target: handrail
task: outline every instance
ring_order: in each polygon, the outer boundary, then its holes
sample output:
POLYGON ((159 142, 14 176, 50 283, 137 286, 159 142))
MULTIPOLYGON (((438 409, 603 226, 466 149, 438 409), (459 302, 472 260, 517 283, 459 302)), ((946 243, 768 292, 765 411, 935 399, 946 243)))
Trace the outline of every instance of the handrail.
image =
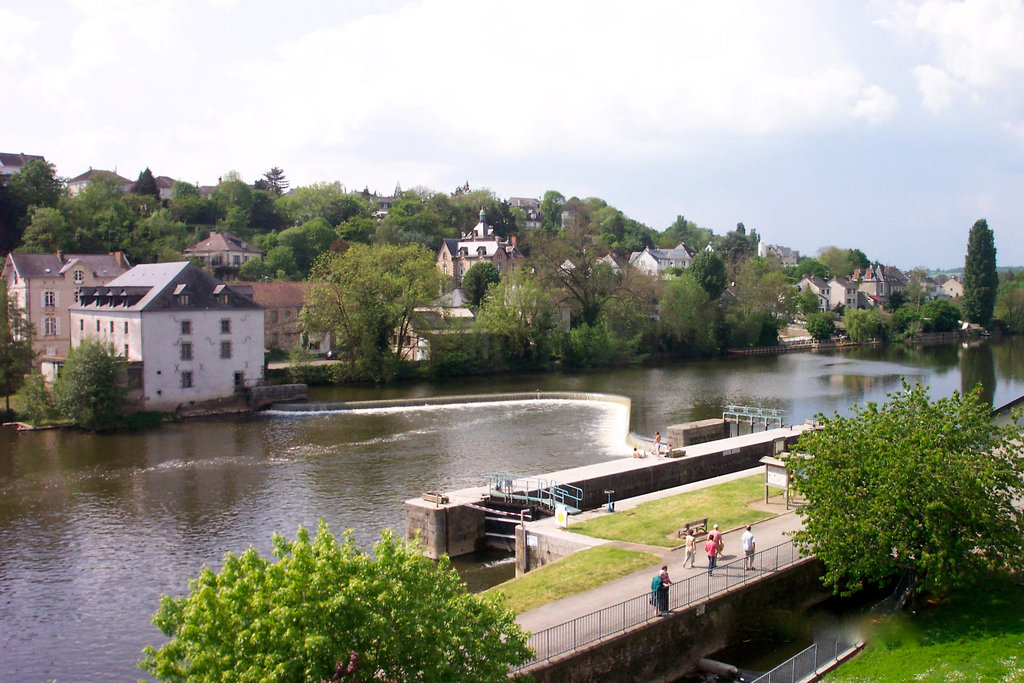
MULTIPOLYGON (((651 592, 647 591, 635 597, 531 634, 527 643, 535 655, 534 659, 516 668, 519 670, 583 647, 636 626, 654 621, 658 617, 651 603, 651 592)), ((712 574, 701 573, 669 585, 669 610, 685 608, 727 591, 736 586, 757 581, 783 568, 788 567, 811 556, 802 556, 791 540, 756 553, 753 562, 757 570, 743 570, 744 557, 718 566, 712 574)))

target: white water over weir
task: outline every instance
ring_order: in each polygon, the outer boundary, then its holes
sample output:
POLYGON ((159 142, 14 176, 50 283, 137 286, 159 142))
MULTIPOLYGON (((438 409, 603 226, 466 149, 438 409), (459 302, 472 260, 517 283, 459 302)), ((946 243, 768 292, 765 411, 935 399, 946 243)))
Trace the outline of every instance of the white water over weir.
POLYGON ((443 406, 484 403, 517 402, 539 400, 590 401, 614 403, 624 406, 627 412, 626 424, 629 425, 629 413, 632 402, 630 398, 622 395, 588 392, 541 391, 521 392, 443 396, 415 398, 356 401, 293 403, 274 404, 270 410, 284 412, 338 412, 381 409, 443 406))

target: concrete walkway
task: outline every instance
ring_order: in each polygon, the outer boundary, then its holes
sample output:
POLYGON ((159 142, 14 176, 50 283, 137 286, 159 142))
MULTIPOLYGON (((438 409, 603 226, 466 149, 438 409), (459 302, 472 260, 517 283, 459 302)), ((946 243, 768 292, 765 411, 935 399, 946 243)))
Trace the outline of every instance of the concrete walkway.
MULTIPOLYGON (((679 581, 694 575, 706 573, 707 557, 703 550, 703 540, 699 541, 695 568, 682 568, 683 552, 681 548, 674 549, 590 538, 582 535, 555 529, 554 518, 548 518, 532 523, 538 527, 544 527, 544 533, 567 533, 579 542, 585 541, 590 545, 610 545, 649 552, 662 558, 657 564, 611 581, 596 588, 546 604, 518 615, 516 621, 524 629, 533 633, 546 629, 649 592, 652 578, 667 563, 671 580, 679 581)), ((757 550, 761 551, 790 540, 788 534, 800 527, 800 519, 793 510, 787 512, 781 497, 776 501, 772 498, 767 505, 759 504, 757 508, 780 513, 775 516, 752 525, 757 550)), ((646 501, 704 488, 728 481, 765 472, 763 466, 616 502, 614 513, 608 513, 603 509, 585 512, 571 518, 570 529, 573 522, 597 516, 620 513, 646 501)), ((742 557, 740 538, 743 531, 743 527, 724 531, 724 551, 719 563, 727 563, 742 557)), ((708 525, 714 524, 713 510, 709 515, 708 525)))

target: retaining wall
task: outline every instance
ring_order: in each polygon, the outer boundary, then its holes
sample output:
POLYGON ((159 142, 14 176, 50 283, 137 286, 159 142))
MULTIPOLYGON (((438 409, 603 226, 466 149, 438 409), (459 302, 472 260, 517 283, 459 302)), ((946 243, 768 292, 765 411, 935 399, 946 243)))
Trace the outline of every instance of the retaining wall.
POLYGON ((727 438, 729 434, 729 424, 723 419, 709 419, 677 425, 669 426, 666 431, 667 435, 667 443, 676 448, 727 438))
POLYGON ((695 670, 698 660, 746 637, 763 624, 792 619, 811 606, 826 599, 830 594, 823 588, 820 579, 824 572, 821 561, 811 558, 765 579, 735 589, 699 605, 679 611, 582 649, 527 668, 522 672, 533 676, 536 683, 611 683, 672 681, 695 670))

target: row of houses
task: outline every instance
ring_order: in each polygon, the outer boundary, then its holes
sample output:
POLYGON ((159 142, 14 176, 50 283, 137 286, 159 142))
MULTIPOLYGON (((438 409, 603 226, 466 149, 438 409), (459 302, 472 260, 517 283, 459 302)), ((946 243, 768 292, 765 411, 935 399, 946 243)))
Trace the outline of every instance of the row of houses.
MULTIPOLYGON (((865 269, 857 269, 850 278, 835 277, 828 281, 816 276, 805 276, 795 285, 800 292, 811 291, 818 297, 820 311, 834 310, 840 307, 858 309, 883 306, 895 293, 906 294, 912 279, 893 266, 875 265, 865 269)), ((924 298, 929 300, 940 298, 957 299, 963 295, 963 285, 957 278, 941 276, 933 280, 926 277, 916 281, 924 298)))

